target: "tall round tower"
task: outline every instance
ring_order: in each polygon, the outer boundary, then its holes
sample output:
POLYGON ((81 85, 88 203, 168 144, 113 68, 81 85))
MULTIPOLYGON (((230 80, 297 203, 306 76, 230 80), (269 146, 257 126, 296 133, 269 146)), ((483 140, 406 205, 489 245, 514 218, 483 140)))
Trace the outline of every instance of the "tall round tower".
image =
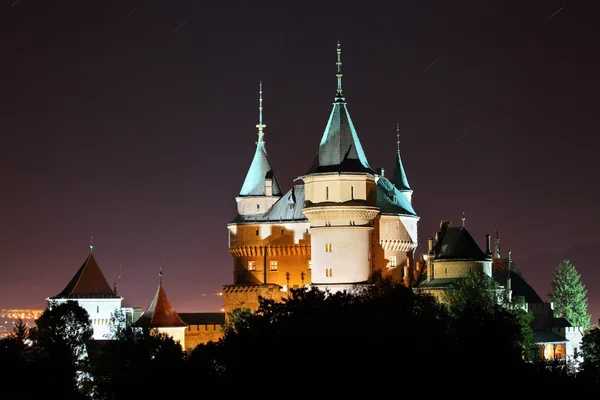
POLYGON ((305 192, 305 206, 302 211, 310 223, 311 239, 311 253, 312 285, 332 291, 344 290, 367 281, 372 271, 372 236, 374 219, 378 214, 375 174, 369 165, 352 122, 342 90, 341 49, 339 41, 337 47, 337 91, 330 116, 320 143, 318 151, 312 166, 306 174, 297 179, 303 179, 305 192))

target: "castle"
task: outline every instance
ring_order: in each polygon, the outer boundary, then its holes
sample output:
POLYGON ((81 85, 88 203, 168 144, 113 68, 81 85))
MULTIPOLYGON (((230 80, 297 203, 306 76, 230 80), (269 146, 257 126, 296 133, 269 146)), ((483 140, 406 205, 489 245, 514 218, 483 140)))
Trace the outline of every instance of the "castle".
MULTIPOLYGON (((283 193, 267 152, 264 137, 262 82, 259 89, 259 107, 258 138, 254 155, 236 200, 238 214, 228 225, 230 252, 233 258, 233 282, 223 287, 224 313, 203 313, 177 314, 168 301, 161 280, 155 297, 144 313, 137 309, 126 310, 133 323, 159 328, 175 337, 186 350, 221 337, 225 316, 237 309, 257 310, 260 297, 280 300, 289 294, 290 289, 311 286, 332 292, 347 290, 367 283, 373 274, 381 274, 416 290, 440 296, 454 280, 470 272, 480 272, 494 278, 506 292, 509 299, 521 297, 535 317, 533 327, 542 355, 548 359, 579 359, 578 351, 583 333, 579 327, 572 327, 566 320, 553 317, 552 304, 544 302, 512 261, 510 253, 503 259, 497 230, 494 252, 491 248, 491 236, 486 234, 484 251, 464 226, 452 226, 451 221, 442 221, 439 232, 429 240, 427 253, 416 257, 419 218, 412 204, 412 191, 401 159, 398 125, 396 131, 395 165, 389 180, 383 170, 372 171, 353 124, 342 88, 341 45, 337 42, 337 87, 331 112, 311 167, 295 180, 290 190, 283 193)), ((55 301, 78 300, 91 314, 96 338, 104 335, 110 312, 120 308, 122 298, 108 286, 91 252, 87 260, 63 292, 49 299, 55 301)))

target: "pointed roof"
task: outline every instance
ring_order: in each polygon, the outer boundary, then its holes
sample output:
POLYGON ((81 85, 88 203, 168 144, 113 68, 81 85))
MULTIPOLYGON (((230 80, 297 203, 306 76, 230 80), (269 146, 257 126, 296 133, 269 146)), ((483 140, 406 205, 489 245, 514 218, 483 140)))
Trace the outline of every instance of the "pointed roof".
POLYGON ((182 327, 187 326, 175 311, 169 302, 162 284, 162 278, 158 288, 158 289, 152 301, 149 306, 139 319, 135 323, 136 326, 140 326, 152 328, 182 327))
POLYGON ((384 177, 380 177, 377 181, 377 205, 380 209, 382 214, 404 215, 417 216, 415 211, 411 204, 397 187, 384 177))
POLYGON ((369 173, 374 174, 368 162, 351 119, 345 99, 342 93, 341 80, 342 76, 341 71, 341 48, 338 41, 337 50, 338 59, 337 64, 337 75, 338 84, 337 91, 330 116, 321 140, 318 151, 314 160, 313 164, 307 174, 332 172, 369 173))
POLYGON ((239 194, 239 196, 265 196, 265 179, 272 179, 272 195, 277 196, 281 195, 280 185, 275 175, 267 152, 265 147, 264 134, 263 129, 267 126, 263 123, 262 116, 262 83, 261 81, 259 92, 259 122, 256 126, 258 129, 258 138, 256 150, 251 164, 239 194))
POLYGON ((400 149, 399 130, 399 126, 397 123, 397 154, 394 168, 392 176, 391 181, 398 190, 403 191, 412 191, 409 185, 406 174, 403 167, 400 154, 400 149))
POLYGON ((92 298, 122 298, 116 294, 111 288, 99 267, 92 252, 91 251, 86 260, 62 292, 50 299, 69 299, 92 298))
POLYGON ((450 261, 459 260, 488 261, 492 261, 481 249, 470 234, 465 227, 447 227, 439 233, 439 237, 438 242, 435 247, 435 261, 442 261, 446 260, 450 261))

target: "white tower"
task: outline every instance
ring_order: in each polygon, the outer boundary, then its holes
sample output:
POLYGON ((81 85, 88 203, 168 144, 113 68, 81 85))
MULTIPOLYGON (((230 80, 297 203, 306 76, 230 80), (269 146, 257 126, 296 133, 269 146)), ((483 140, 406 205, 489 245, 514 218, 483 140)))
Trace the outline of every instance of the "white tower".
POLYGON ((318 153, 309 172, 298 179, 302 179, 305 187, 305 207, 302 211, 309 220, 311 232, 311 249, 312 285, 334 292, 351 288, 356 284, 366 283, 372 271, 372 240, 373 222, 378 213, 375 173, 371 170, 350 117, 345 99, 342 92, 341 49, 339 41, 337 47, 337 91, 331 114, 320 143, 318 153))

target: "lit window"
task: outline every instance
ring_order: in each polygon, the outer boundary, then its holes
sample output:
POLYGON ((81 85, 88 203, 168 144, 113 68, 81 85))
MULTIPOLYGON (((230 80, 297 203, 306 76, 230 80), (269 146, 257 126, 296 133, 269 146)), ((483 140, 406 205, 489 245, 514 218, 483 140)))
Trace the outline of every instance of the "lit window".
POLYGON ((332 277, 332 270, 330 267, 329 272, 329 276, 332 277))
POLYGON ((278 261, 270 261, 270 271, 277 271, 278 269, 278 261))
POLYGON ((391 267, 396 267, 397 265, 397 257, 395 255, 391 255, 393 256, 390 256, 390 263, 391 267))
POLYGON ((330 243, 326 243, 325 246, 325 251, 328 252, 332 252, 332 244, 330 243))
POLYGON ((248 261, 248 270, 251 271, 255 271, 256 269, 256 261, 248 261))

